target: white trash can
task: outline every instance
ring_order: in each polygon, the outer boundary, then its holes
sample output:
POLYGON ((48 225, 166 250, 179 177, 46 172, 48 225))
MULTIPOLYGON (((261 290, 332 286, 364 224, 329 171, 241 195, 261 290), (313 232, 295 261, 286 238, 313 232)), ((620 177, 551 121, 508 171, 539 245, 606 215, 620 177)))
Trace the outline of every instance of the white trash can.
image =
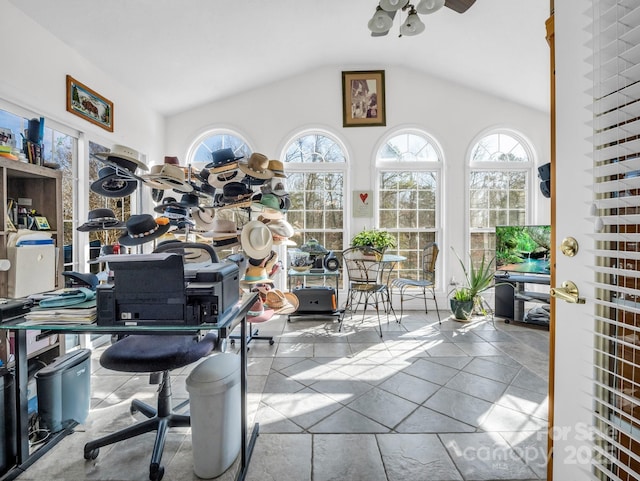
POLYGON ((186 380, 186 388, 189 393, 194 471, 198 477, 207 479, 219 476, 231 466, 238 455, 241 447, 241 401, 240 378, 241 364, 239 355, 230 353, 218 353, 206 359, 193 369, 186 380))

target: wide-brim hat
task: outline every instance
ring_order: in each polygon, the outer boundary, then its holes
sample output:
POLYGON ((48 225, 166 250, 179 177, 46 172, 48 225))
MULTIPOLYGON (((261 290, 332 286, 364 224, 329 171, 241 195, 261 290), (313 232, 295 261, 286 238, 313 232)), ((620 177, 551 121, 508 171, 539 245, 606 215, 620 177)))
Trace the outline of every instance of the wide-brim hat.
POLYGON ((215 240, 221 240, 225 239, 236 238, 240 235, 241 231, 237 229, 236 224, 232 221, 228 219, 221 219, 217 217, 214 217, 212 222, 211 233, 211 238, 215 240))
POLYGON ((253 284, 269 282, 271 281, 268 276, 265 267, 259 266, 248 265, 243 278, 242 279, 243 282, 249 284, 253 284))
POLYGON ((275 313, 273 309, 266 309, 261 299, 259 297, 255 302, 249 309, 246 316, 246 321, 250 323, 258 323, 267 321, 271 319, 275 313))
POLYGON ((90 190, 105 197, 115 198, 124 197, 132 194, 137 189, 137 180, 126 178, 120 176, 116 173, 116 169, 110 166, 105 166, 99 170, 99 178, 90 184, 90 190))
POLYGON ((214 225, 215 213, 215 209, 208 207, 201 207, 203 208, 193 209, 192 213, 192 217, 195 222, 196 226, 200 229, 206 231, 212 230, 214 225))
POLYGON ((284 292, 284 296, 286 297, 290 304, 294 306, 295 308, 293 312, 297 311, 299 307, 299 300, 297 296, 292 292, 284 292))
POLYGON ((224 149, 219 149, 211 153, 212 158, 212 162, 204 166, 209 169, 215 169, 226 165, 241 159, 245 157, 241 155, 237 156, 233 151, 233 149, 229 148, 222 148, 224 149))
POLYGON ((132 215, 126 222, 127 232, 122 235, 118 240, 119 243, 126 246, 139 245, 148 242, 157 238, 168 232, 170 225, 169 218, 163 217, 156 219, 149 214, 140 214, 138 215, 132 215))
POLYGON ((276 314, 289 314, 295 312, 298 307, 291 303, 284 293, 278 289, 274 289, 266 292, 266 304, 268 308, 273 309, 276 314))
POLYGON ((125 228, 125 224, 117 218, 112 210, 107 208, 100 208, 89 211, 87 221, 77 228, 78 231, 83 232, 102 230, 123 229, 125 228))
POLYGON ((243 226, 241 234, 241 243, 243 250, 250 258, 257 259, 264 259, 271 253, 273 241, 271 232, 267 226, 262 222, 255 220, 249 222, 243 226))
POLYGON ((273 241, 274 245, 296 245, 296 243, 288 239, 295 234, 295 232, 293 227, 290 223, 283 219, 275 219, 277 220, 272 220, 267 223, 266 224, 271 232, 273 237, 273 241))
POLYGON ((156 188, 172 189, 184 193, 193 192, 193 185, 186 180, 183 168, 172 164, 163 164, 158 170, 158 166, 153 166, 151 173, 142 176, 143 181, 147 182, 152 186, 156 188))
POLYGON ((100 160, 107 160, 116 164, 132 172, 135 172, 136 168, 140 168, 141 170, 148 171, 148 167, 141 161, 139 152, 132 148, 121 145, 114 145, 112 149, 108 152, 100 152, 93 155, 100 160))
POLYGON ((284 163, 279 160, 269 160, 268 169, 272 171, 274 175, 274 177, 285 178, 286 178, 284 166, 284 163))
POLYGON ((254 195, 252 199, 253 201, 251 205, 252 210, 260 213, 260 215, 267 219, 282 219, 284 214, 280 211, 280 200, 275 194, 265 194, 259 193, 254 195))
POLYGON ((242 182, 230 182, 224 185, 222 198, 223 202, 227 205, 243 202, 250 199, 253 194, 252 190, 242 182))
POLYGON ((178 204, 172 204, 174 205, 169 205, 165 207, 162 213, 166 217, 172 220, 180 220, 188 218, 189 214, 189 210, 185 207, 178 204))
POLYGON ((210 170, 209 176, 207 178, 207 183, 217 189, 223 189, 225 184, 232 182, 237 182, 241 181, 245 178, 245 174, 238 168, 237 163, 229 169, 223 170, 219 172, 214 172, 210 170))
POLYGON ((251 177, 264 180, 272 178, 274 175, 273 171, 269 170, 269 159, 264 154, 253 152, 246 162, 239 162, 238 165, 241 170, 247 175, 251 177))
POLYGON ((188 208, 197 207, 199 203, 199 198, 197 195, 190 193, 184 193, 181 197, 181 201, 177 201, 174 197, 167 197, 163 203, 158 205, 154 207, 154 211, 160 213, 164 212, 167 207, 171 207, 175 206, 179 207, 188 208))
POLYGON ((263 194, 273 194, 277 196, 282 196, 287 195, 285 184, 283 179, 279 177, 273 177, 269 182, 265 181, 265 183, 260 186, 260 189, 263 194))

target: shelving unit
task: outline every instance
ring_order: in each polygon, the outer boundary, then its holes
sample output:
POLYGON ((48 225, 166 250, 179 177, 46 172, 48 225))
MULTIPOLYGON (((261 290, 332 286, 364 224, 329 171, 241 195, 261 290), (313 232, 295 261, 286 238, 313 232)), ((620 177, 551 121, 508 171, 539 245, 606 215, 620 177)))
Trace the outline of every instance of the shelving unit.
MULTIPOLYGON (((60 249, 63 243, 62 186, 62 171, 8 159, 0 158, 0 199, 6 208, 0 209, 0 259, 7 259, 7 248, 11 231, 11 223, 6 207, 9 199, 28 198, 32 200, 32 208, 47 219, 50 227, 46 232, 52 235, 56 248, 56 274, 55 283, 57 288, 62 286, 63 255, 60 249)), ((39 359, 46 363, 64 353, 64 339, 42 337, 34 334, 32 341, 32 349, 28 344, 29 357, 39 359)), ((3 364, 10 364, 10 341, 6 335, 0 339, 0 359, 3 364)), ((9 271, 0 271, 0 297, 8 298, 9 271)))

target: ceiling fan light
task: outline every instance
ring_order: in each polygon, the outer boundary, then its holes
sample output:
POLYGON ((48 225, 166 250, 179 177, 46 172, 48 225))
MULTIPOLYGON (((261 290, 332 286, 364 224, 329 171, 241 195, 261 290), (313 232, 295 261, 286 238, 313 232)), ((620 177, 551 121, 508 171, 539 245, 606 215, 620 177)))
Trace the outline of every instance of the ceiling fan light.
POLYGON ((376 33, 384 33, 389 31, 392 26, 392 19, 387 12, 383 10, 380 6, 378 6, 373 16, 368 23, 368 27, 371 32, 376 33))
POLYGON ((415 9, 412 9, 408 15, 406 20, 400 28, 400 36, 412 36, 417 35, 421 33, 425 30, 425 26, 416 13, 415 9))
POLYGON ((383 10, 390 12, 396 11, 401 9, 406 6, 409 2, 409 0, 380 0, 379 6, 383 10))
POLYGON ((445 4, 445 0, 420 0, 416 7, 417 12, 421 14, 430 14, 435 12, 442 8, 445 4))

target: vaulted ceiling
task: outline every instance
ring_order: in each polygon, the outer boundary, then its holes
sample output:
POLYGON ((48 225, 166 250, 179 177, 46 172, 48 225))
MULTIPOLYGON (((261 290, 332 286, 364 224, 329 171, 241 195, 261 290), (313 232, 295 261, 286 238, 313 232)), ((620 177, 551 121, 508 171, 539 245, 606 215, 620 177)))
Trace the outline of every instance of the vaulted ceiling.
POLYGON ((545 21, 549 16, 549 0, 479 0, 463 15, 446 7, 431 15, 420 16, 426 25, 425 32, 415 37, 398 36, 398 18, 387 37, 371 37, 367 24, 376 9, 377 0, 8 0, 14 5, 117 81, 139 93, 158 112, 169 115, 319 67, 335 65, 337 70, 382 69, 394 66, 409 68, 496 95, 544 111, 549 109, 549 49, 545 39, 545 21))

